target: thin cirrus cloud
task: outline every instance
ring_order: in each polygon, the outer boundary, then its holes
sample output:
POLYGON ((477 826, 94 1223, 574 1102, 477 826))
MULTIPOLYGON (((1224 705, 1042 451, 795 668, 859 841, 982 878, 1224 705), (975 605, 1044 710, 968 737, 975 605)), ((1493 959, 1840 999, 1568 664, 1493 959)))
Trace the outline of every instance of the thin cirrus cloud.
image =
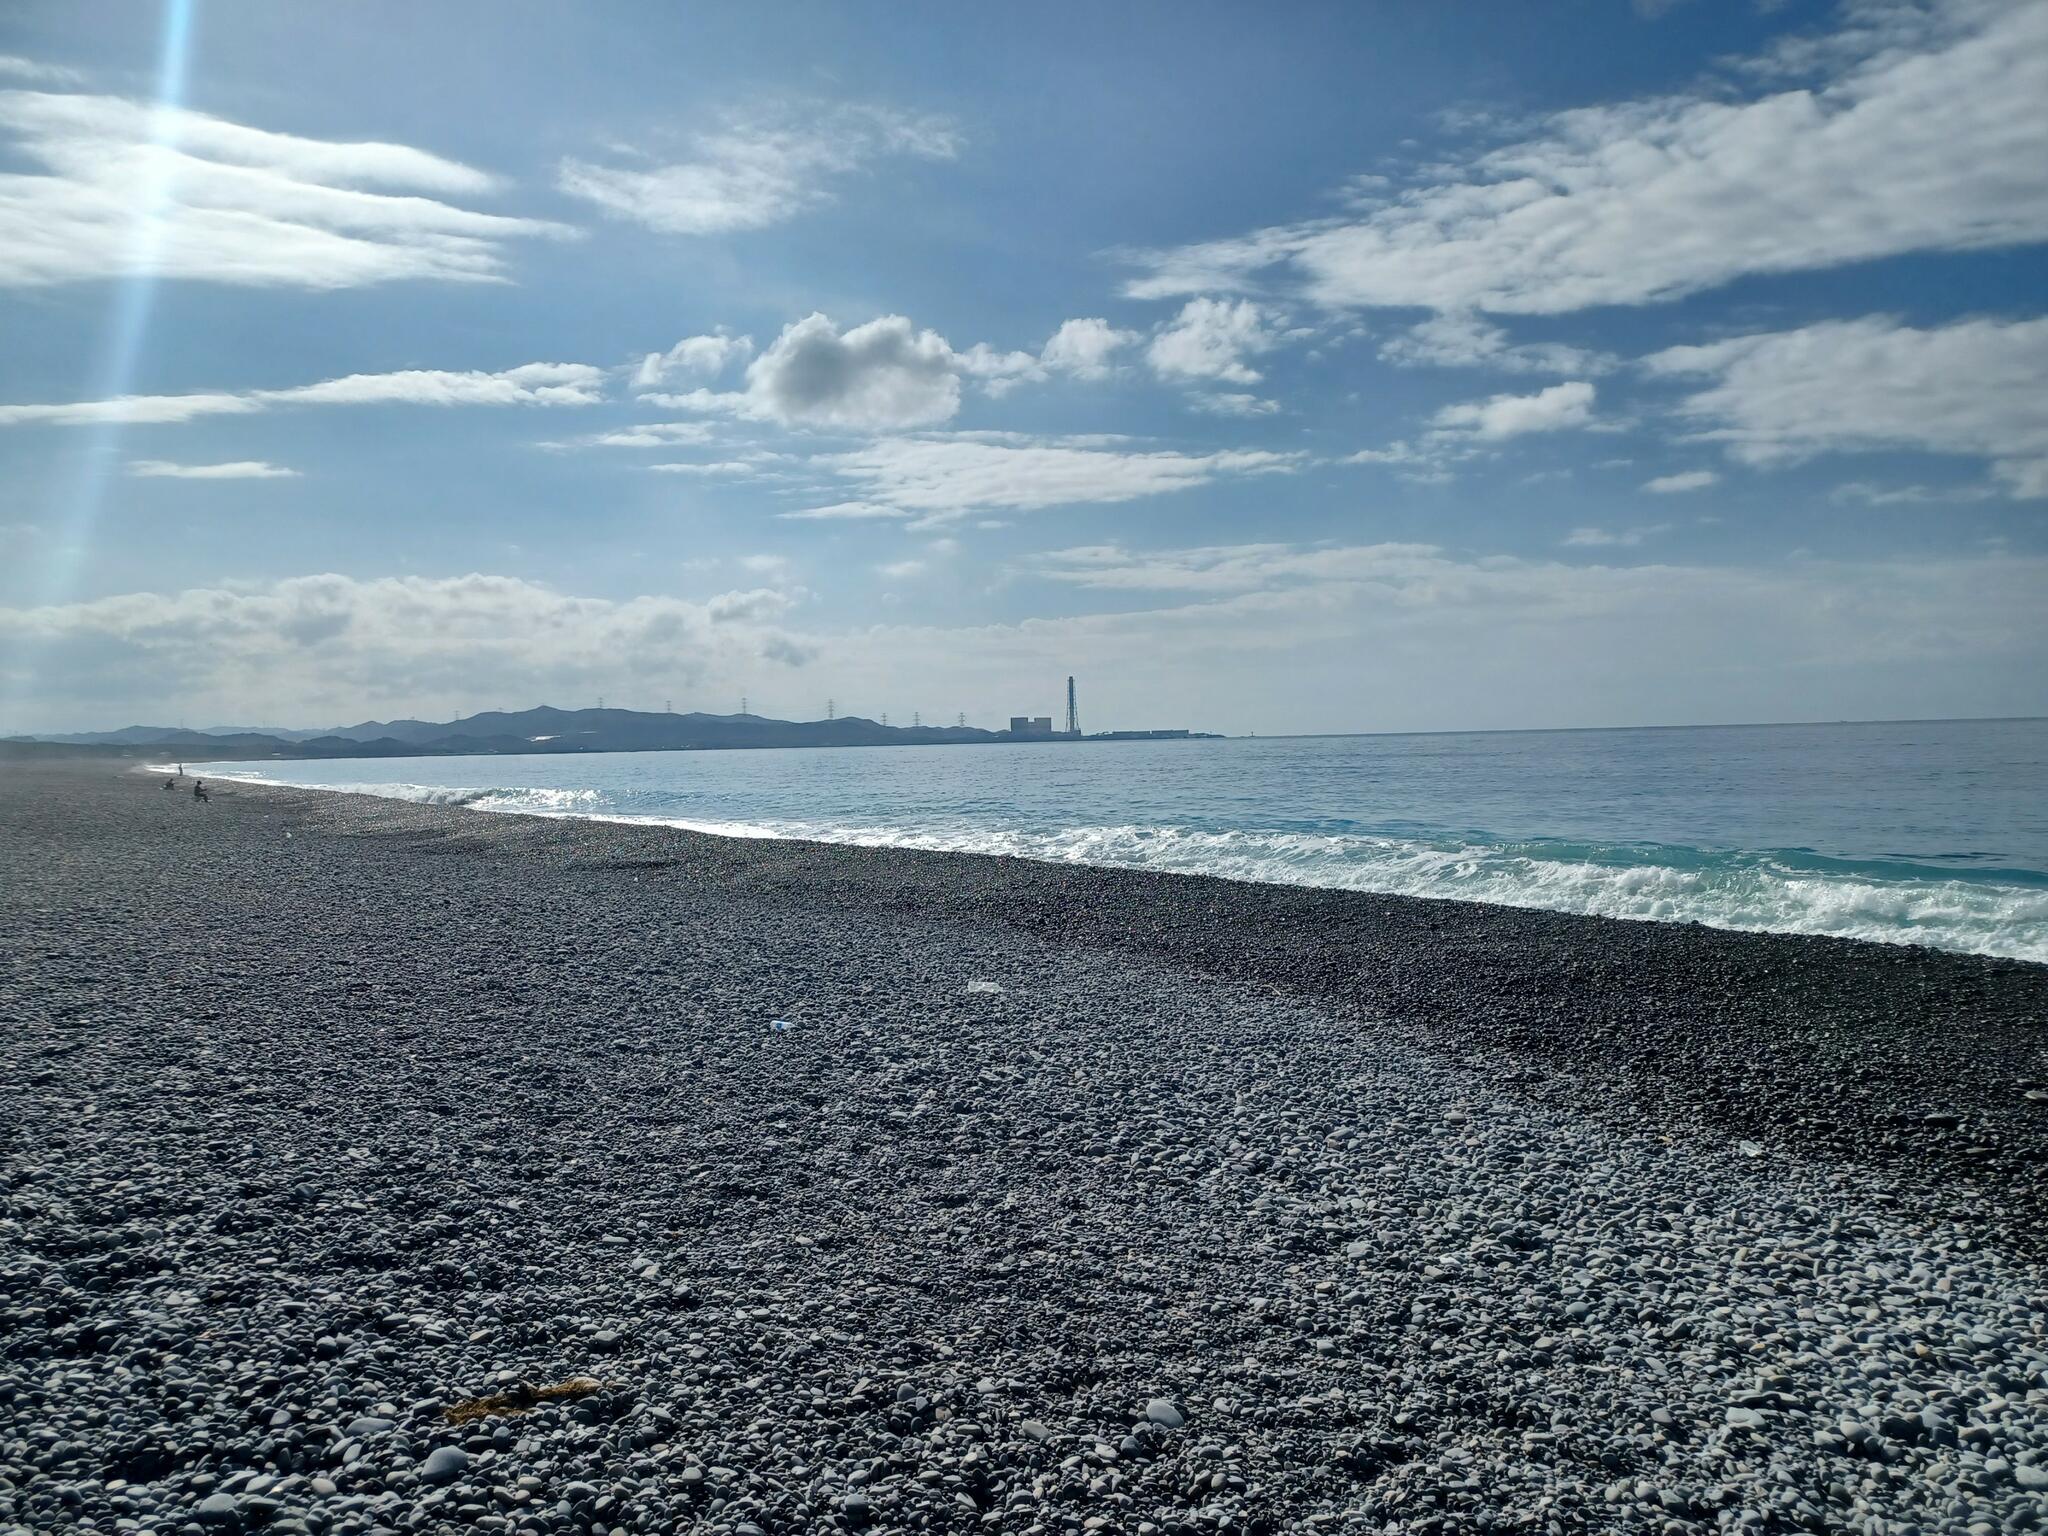
POLYGON ((260 461, 236 461, 205 464, 188 464, 162 460, 147 459, 131 461, 127 467, 128 476, 136 478, 159 478, 212 481, 299 478, 301 471, 260 461))
POLYGON ((337 143, 251 128, 203 113, 98 94, 0 90, 0 142, 39 171, 0 173, 0 286, 32 286, 143 275, 250 286, 334 289, 408 279, 477 282, 504 279, 508 241, 536 237, 571 238, 578 232, 558 223, 475 211, 441 199, 489 195, 502 185, 486 172, 407 146, 380 142, 337 143))
POLYGON ((1561 542, 1568 547, 1588 548, 1599 547, 1621 547, 1630 548, 1640 545, 1647 539, 1669 531, 1670 524, 1655 524, 1612 530, 1594 526, 1583 526, 1572 529, 1561 542))
POLYGON ((208 416, 254 414, 275 406, 412 404, 444 407, 482 405, 575 406, 595 404, 604 398, 605 370, 586 364, 531 363, 500 372, 419 370, 353 375, 285 389, 118 397, 102 400, 58 403, 0 405, 0 425, 176 424, 208 416))
POLYGON ((1718 483, 1721 478, 1717 472, 1710 470, 1691 470, 1652 478, 1643 484, 1642 490, 1654 494, 1681 494, 1708 488, 1718 483))
POLYGON ((1384 342, 1378 351, 1381 359, 1395 365, 1489 369, 1499 372, 1586 376, 1609 372, 1620 366, 1620 360, 1608 354, 1563 343, 1513 343, 1504 329, 1472 313, 1449 313, 1432 316, 1384 342))
POLYGON ((1734 459, 1759 467, 1795 463, 1818 455, 1903 449, 1988 459, 1995 480, 2014 498, 2048 497, 2048 318, 1979 318, 1923 329, 1886 317, 1868 317, 1667 349, 1643 360, 1651 376, 1703 384, 1675 408, 1699 439, 1720 443, 1734 459))
POLYGON ((888 156, 948 161, 957 155, 960 141, 956 130, 943 118, 906 113, 879 105, 844 105, 806 114, 785 113, 768 119, 738 119, 692 140, 687 158, 660 164, 650 158, 621 166, 568 158, 559 165, 556 183, 563 192, 591 203, 609 215, 667 233, 702 236, 762 229, 782 223, 833 198, 833 184, 888 156))
POLYGON ((1115 504, 1196 487, 1224 477, 1295 472, 1302 464, 1302 454, 1230 449, 1199 456, 1167 451, 1135 452, 1055 441, 991 441, 969 436, 884 438, 852 452, 817 456, 812 463, 854 484, 861 492, 856 505, 886 507, 918 517, 921 525, 937 525, 983 510, 1027 511, 1072 504, 1115 504))
MULTIPOLYGON (((1448 313, 1560 314, 1594 306, 1654 304, 1719 286, 1745 274, 1805 271, 1914 252, 1988 249, 2048 239, 2048 22, 2048 7, 1955 0, 1918 10, 1899 7, 1798 57, 1827 71, 1818 81, 1730 100, 1721 87, 1558 113, 1532 135, 1447 168, 1438 166, 1348 215, 1132 256, 1147 271, 1126 286, 1139 299, 1231 291, 1272 280, 1330 308, 1417 307, 1448 313)), ((1765 72, 1779 74, 1796 56, 1784 50, 1765 72)))

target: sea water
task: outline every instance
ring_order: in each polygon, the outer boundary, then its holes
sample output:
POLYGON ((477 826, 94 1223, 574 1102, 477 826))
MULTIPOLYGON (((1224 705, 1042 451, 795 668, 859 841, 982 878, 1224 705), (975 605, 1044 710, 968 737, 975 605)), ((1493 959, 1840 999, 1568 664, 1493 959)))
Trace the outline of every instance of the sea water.
POLYGON ((2048 962, 2048 719, 1742 727, 983 745, 275 761, 213 765, 213 774, 505 811, 647 821, 729 835, 951 850, 1475 901, 1609 916, 1901 942, 2048 962))

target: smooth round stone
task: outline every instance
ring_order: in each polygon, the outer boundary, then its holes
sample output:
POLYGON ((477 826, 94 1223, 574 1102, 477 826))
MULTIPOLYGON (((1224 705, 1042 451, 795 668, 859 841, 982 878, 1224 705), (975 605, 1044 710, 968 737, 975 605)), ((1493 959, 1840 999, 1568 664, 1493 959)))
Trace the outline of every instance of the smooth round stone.
POLYGON ((441 1446, 432 1451, 420 1464, 419 1476, 430 1484, 442 1485, 454 1482, 470 1466, 470 1458, 467 1452, 456 1446, 441 1446))
POLYGON ((217 1530, 238 1530, 244 1521, 240 1502, 230 1493, 214 1493, 201 1501, 195 1510, 194 1519, 203 1526, 217 1530))
POLYGON ((1185 1422, 1184 1416, 1174 1403, 1160 1396, 1150 1401, 1145 1410, 1146 1419, 1165 1428, 1174 1429, 1182 1427, 1185 1422))

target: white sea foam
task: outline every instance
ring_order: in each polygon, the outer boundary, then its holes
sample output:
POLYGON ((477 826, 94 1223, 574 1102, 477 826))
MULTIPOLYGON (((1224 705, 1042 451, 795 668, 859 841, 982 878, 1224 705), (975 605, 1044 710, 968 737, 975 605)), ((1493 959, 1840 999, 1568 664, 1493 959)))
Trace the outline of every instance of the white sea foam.
POLYGON ((2048 890, 1939 879, 1884 880, 1793 871, 1762 861, 1691 869, 1656 863, 1626 864, 1535 856, 1521 849, 1482 844, 1448 848, 1425 842, 1343 835, 1116 826, 1079 827, 1052 831, 958 827, 938 829, 625 817, 726 836, 807 839, 823 842, 1012 856, 1047 861, 1207 875, 1236 880, 1451 899, 1627 919, 1690 922, 1727 929, 1802 933, 1927 946, 2048 963, 2048 890))
POLYGON ((1043 861, 1208 875, 1227 879, 1463 900, 1627 919, 1693 922, 1725 929, 1800 933, 1919 945, 2048 963, 2048 888, 1924 876, 1889 878, 1799 868, 1761 856, 1712 856, 1679 850, 1644 850, 1639 862, 1547 852, 1540 845, 1460 844, 1342 834, 1107 825, 1041 830, 950 822, 917 827, 785 819, 708 819, 622 813, 595 790, 354 783, 318 787, 485 810, 657 824, 723 836, 1004 855, 1043 861))

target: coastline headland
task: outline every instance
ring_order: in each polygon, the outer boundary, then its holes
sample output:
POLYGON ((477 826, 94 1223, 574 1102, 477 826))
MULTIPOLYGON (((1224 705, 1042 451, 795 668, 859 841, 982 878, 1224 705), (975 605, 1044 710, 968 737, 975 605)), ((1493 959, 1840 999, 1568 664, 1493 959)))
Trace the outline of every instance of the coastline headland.
POLYGON ((12 765, 0 800, 0 1530, 803 1532, 1687 1531, 2037 1529, 2047 1486, 2048 967, 1914 949, 950 854, 784 842, 235 785, 205 804, 103 762, 12 765))

